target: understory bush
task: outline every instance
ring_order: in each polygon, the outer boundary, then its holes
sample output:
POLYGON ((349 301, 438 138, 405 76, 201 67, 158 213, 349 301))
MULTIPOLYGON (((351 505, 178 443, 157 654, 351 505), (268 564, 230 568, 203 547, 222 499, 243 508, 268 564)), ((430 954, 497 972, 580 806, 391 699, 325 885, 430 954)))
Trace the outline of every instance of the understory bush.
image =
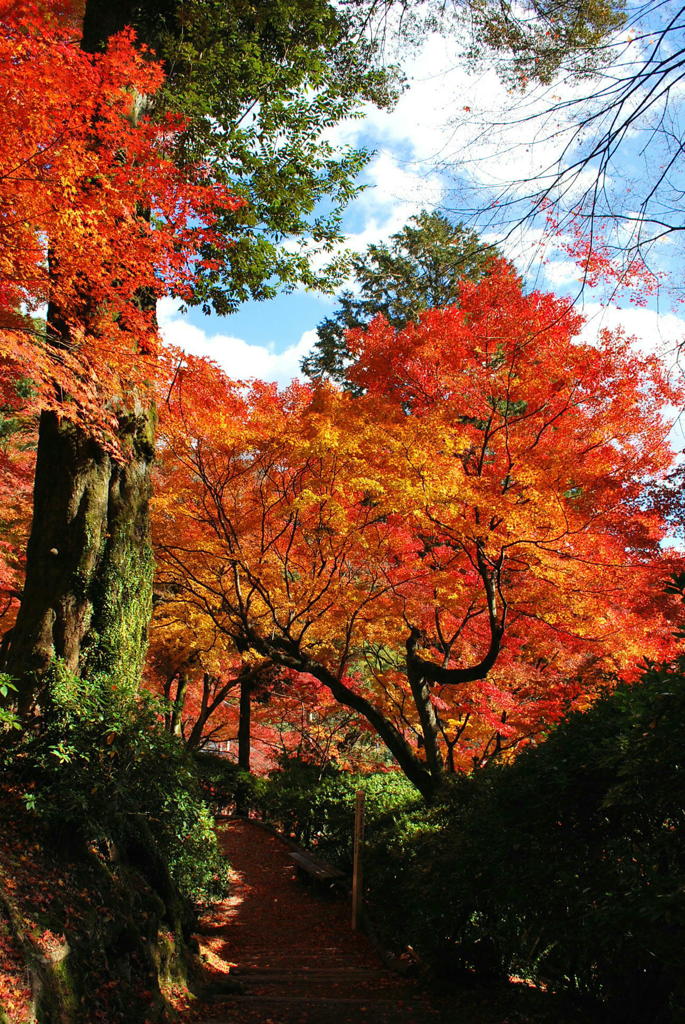
POLYGON ((297 758, 283 760, 281 768, 273 772, 257 797, 257 807, 265 817, 304 845, 315 847, 324 855, 344 869, 350 868, 352 859, 352 839, 356 793, 360 790, 364 792, 366 832, 369 839, 407 809, 421 805, 421 798, 415 787, 400 773, 351 774, 332 764, 322 767, 297 758))
POLYGON ((215 815, 221 814, 239 808, 245 812, 260 804, 266 781, 224 757, 211 753, 202 751, 195 753, 193 759, 203 798, 215 815))
POLYGON ((371 845, 367 859, 368 893, 388 936, 415 947, 437 971, 519 974, 554 990, 568 990, 604 1003, 612 1021, 685 1022, 685 766, 682 724, 685 717, 685 681, 682 666, 651 668, 642 684, 622 687, 583 714, 572 715, 545 742, 507 766, 493 766, 454 784, 437 807, 404 815, 371 845))
POLYGON ((105 683, 91 684, 72 675, 59 665, 54 666, 41 718, 33 730, 23 734, 6 732, 0 756, 4 777, 22 793, 27 809, 49 824, 57 842, 99 847, 109 860, 121 854, 142 862, 161 889, 176 889, 181 898, 191 903, 205 903, 224 895, 228 868, 218 849, 212 814, 203 799, 193 761, 178 742, 161 728, 158 702, 144 691, 136 694, 121 692, 105 683))

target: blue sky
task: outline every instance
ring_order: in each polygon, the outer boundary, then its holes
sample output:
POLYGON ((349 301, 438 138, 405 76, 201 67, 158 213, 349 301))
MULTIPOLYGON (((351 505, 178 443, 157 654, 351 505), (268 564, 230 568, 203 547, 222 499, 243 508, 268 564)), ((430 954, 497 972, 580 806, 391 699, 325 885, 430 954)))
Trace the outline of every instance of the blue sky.
MULTIPOLYGON (((508 91, 491 68, 468 72, 459 60, 455 42, 431 35, 404 66, 410 84, 392 112, 368 109, 364 118, 337 126, 331 133, 334 141, 365 146, 375 151, 361 179, 368 187, 348 208, 344 222, 347 247, 362 252, 369 243, 386 239, 423 208, 443 210, 455 220, 468 218, 467 209, 484 202, 512 180, 531 178, 550 165, 569 126, 561 115, 555 118, 553 140, 541 122, 519 123, 519 115, 510 112, 522 99, 508 91), (498 130, 487 126, 499 121, 498 130)), ((316 324, 335 307, 335 297, 296 292, 267 302, 246 304, 235 314, 226 318, 206 317, 195 309, 182 317, 175 304, 165 299, 160 305, 160 323, 165 338, 189 351, 210 356, 236 378, 259 377, 285 385, 298 371, 300 361, 313 344, 316 324)), ((581 305, 588 318, 588 338, 600 327, 623 325, 642 347, 663 349, 669 359, 685 337, 685 319, 651 301, 647 308, 634 308, 625 298, 605 304, 605 296, 586 291, 581 305)), ((506 250, 531 285, 570 295, 578 290, 578 271, 563 249, 563 238, 545 241, 542 227, 528 227, 513 234, 506 250)), ((588 89, 561 81, 530 93, 522 100, 529 114, 588 89)), ((615 180, 604 182, 610 187, 626 187, 618 179, 629 180, 640 138, 626 144, 623 167, 617 170, 615 180)), ((669 270, 668 247, 655 256, 669 270)))

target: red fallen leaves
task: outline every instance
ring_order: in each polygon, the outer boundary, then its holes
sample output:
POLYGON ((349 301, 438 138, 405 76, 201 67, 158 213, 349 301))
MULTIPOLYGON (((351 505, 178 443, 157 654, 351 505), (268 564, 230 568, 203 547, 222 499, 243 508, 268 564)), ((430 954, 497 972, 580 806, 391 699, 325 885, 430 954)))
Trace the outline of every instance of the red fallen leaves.
POLYGON ((26 972, 23 959, 15 941, 7 934, 2 934, 6 924, 0 914, 0 1008, 4 1009, 11 1021, 23 1021, 29 1019, 31 1006, 31 991, 26 982, 26 972))
MULTIPOLYGON (((250 822, 233 821, 221 830, 222 846, 234 870, 230 898, 209 911, 200 940, 207 970, 219 978, 236 968, 270 970, 283 979, 269 986, 268 994, 289 997, 282 1007, 226 1001, 226 1007, 200 1007, 188 1016, 202 1020, 217 1016, 245 1024, 264 1024, 269 1016, 286 1024, 350 1018, 356 1011, 368 1019, 406 1024, 437 1019, 438 1015, 425 994, 410 980, 383 970, 365 935, 350 930, 349 904, 342 900, 323 899, 296 880, 285 843, 250 822), (316 976, 326 972, 325 989, 317 986, 316 976), (330 1000, 329 1006, 316 1005, 318 995, 330 1000), (358 1000, 361 1005, 351 1007, 347 1002, 358 1000)), ((248 991, 258 995, 265 992, 258 973, 247 980, 248 991)))
MULTIPOLYGON (((64 944, 64 937, 39 924, 41 915, 50 908, 54 901, 54 890, 59 877, 46 860, 43 849, 22 826, 20 819, 16 817, 14 798, 3 792, 0 796, 0 820, 3 826, 0 830, 0 895, 12 905, 20 916, 26 937, 33 945, 37 954, 50 956, 64 944)), ((9 923, 3 913, 4 900, 0 897, 0 1006, 8 1015, 11 1022, 22 1023, 31 1018, 31 992, 27 982, 26 965, 18 945, 11 933, 9 923)))
POLYGON ((18 399, 15 389, 4 377, 0 369, 0 425, 5 435, 0 442, 0 632, 5 633, 13 624, 23 583, 25 551, 31 514, 36 432, 34 419, 24 415, 24 402, 18 399))
MULTIPOLYGON (((129 982, 126 977, 112 978, 112 965, 101 955, 94 932, 121 911, 114 906, 104 907, 101 902, 109 897, 102 887, 104 874, 77 856, 73 859, 55 850, 54 835, 44 831, 36 818, 26 814, 21 805, 21 793, 2 789, 0 793, 0 1007, 7 1013, 10 1024, 23 1024, 32 1019, 25 963, 20 951, 10 939, 3 914, 3 901, 8 903, 19 920, 25 941, 32 945, 34 954, 58 962, 67 954, 66 941, 72 946, 71 953, 79 962, 79 970, 88 973, 88 1020, 110 1023, 121 1014, 111 1011, 112 994, 129 982), (87 959, 82 958, 84 949, 89 951, 87 959)), ((139 988, 153 979, 149 974, 136 975, 139 988)), ((130 992, 138 999, 139 993, 132 983, 130 992)), ((144 919, 140 924, 143 931, 147 925, 144 919)))

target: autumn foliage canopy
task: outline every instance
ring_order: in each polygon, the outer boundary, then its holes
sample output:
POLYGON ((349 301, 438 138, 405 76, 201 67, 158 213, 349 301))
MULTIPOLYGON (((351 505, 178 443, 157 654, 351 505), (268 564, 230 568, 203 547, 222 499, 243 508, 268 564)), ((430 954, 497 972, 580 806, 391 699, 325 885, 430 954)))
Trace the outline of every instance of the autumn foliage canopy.
POLYGON ((212 631, 230 637, 248 660, 264 659, 313 676, 378 732, 409 776, 426 790, 444 769, 468 766, 538 733, 571 707, 587 700, 602 686, 633 675, 641 655, 656 658, 667 652, 668 641, 652 627, 663 610, 662 582, 669 568, 659 548, 665 526, 642 499, 644 480, 665 473, 672 460, 663 408, 681 398, 656 357, 638 355, 622 335, 603 332, 595 346, 576 340, 582 322, 566 302, 541 293, 524 294, 517 276, 504 261, 480 284, 462 283, 458 305, 425 313, 418 323, 396 332, 381 318, 349 340, 358 358, 351 373, 364 394, 355 398, 331 386, 276 388, 235 384, 207 362, 189 360, 178 373, 167 411, 156 518, 162 577, 180 601, 194 604, 212 631))
POLYGON ((72 418, 116 444, 110 432, 120 386, 146 388, 157 373, 158 340, 153 299, 171 292, 188 297, 204 243, 228 245, 213 232, 217 211, 240 203, 213 180, 202 165, 183 165, 172 158, 173 141, 183 124, 176 116, 153 117, 153 100, 163 81, 163 69, 127 29, 112 38, 104 54, 85 53, 78 45, 79 28, 60 12, 29 0, 0 0, 0 16, 4 27, 0 42, 0 102, 4 115, 0 147, 0 229, 0 359, 25 370, 35 384, 35 407, 59 409, 60 416, 72 418), (61 336, 53 337, 32 319, 49 302, 61 336))
POLYGON ((181 164, 172 158, 174 142, 184 123, 177 117, 155 115, 155 97, 164 79, 162 67, 128 29, 113 37, 105 51, 94 55, 81 49, 78 3, 49 4, 23 0, 0 0, 0 102, 4 116, 0 145, 0 404, 1 410, 0 490, 2 494, 0 557, 0 615, 5 629, 11 623, 23 582, 23 560, 30 521, 38 410, 56 410, 61 420, 76 423, 118 458, 123 457, 117 430, 119 417, 127 415, 132 394, 145 406, 156 378, 166 372, 155 320, 155 299, 170 292, 186 297, 202 264, 202 246, 227 247, 214 228, 218 212, 240 204, 226 189, 211 180, 204 165, 181 164))

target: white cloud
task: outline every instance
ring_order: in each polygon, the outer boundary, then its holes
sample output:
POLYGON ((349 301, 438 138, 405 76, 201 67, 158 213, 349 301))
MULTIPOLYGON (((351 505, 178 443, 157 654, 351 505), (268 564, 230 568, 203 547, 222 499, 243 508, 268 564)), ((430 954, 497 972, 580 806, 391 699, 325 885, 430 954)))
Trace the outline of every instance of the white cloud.
MULTIPOLYGON (((511 93, 490 67, 478 72, 466 68, 457 53, 457 42, 433 34, 407 59, 405 70, 410 84, 392 111, 380 111, 368 105, 363 119, 346 121, 327 132, 330 142, 378 147, 363 175, 369 187, 356 199, 351 209, 356 229, 347 235, 343 247, 362 253, 369 244, 385 241, 423 208, 442 208, 455 219, 469 220, 469 208, 487 207, 493 192, 515 181, 529 179, 555 163, 561 139, 568 138, 573 110, 543 124, 534 117, 554 103, 561 104, 593 88, 591 83, 562 82, 530 90, 524 97, 511 93), (471 185, 465 184, 465 175, 470 175, 471 185)), ((279 342, 257 345, 240 338, 198 329, 181 318, 173 304, 162 304, 160 317, 163 336, 189 351, 210 355, 234 377, 254 376, 283 383, 298 374, 300 361, 315 342, 315 331, 305 331, 297 342, 278 353, 279 342)), ((500 246, 532 287, 553 288, 574 296, 580 272, 563 248, 568 239, 544 226, 527 224, 515 228, 500 246)), ((590 320, 583 333, 589 341, 601 326, 624 326, 628 333, 637 335, 640 347, 673 354, 685 335, 685 322, 676 316, 639 308, 602 307, 595 300, 598 293, 587 290, 584 312, 590 320)), ((480 217, 480 232, 485 241, 498 241, 508 210, 494 207, 490 226, 485 215, 480 217)), ((576 187, 583 188, 589 182, 589 170, 576 187)), ((511 210, 512 225, 521 211, 511 210)))
POLYGON ((356 145, 362 135, 376 140, 382 145, 405 145, 415 161, 430 160, 432 165, 445 147, 445 124, 450 115, 454 94, 451 70, 455 63, 452 42, 435 34, 428 36, 418 52, 412 52, 403 69, 410 83, 392 110, 380 110, 371 104, 365 105, 362 119, 350 119, 332 128, 327 136, 334 143, 356 145))
POLYGON ((584 96, 588 84, 562 80, 550 86, 536 86, 524 93, 514 92, 501 80, 492 66, 482 69, 469 68, 460 57, 459 42, 450 35, 429 34, 403 68, 410 84, 393 109, 387 112, 368 105, 363 119, 347 121, 331 130, 329 138, 338 143, 355 144, 369 137, 387 149, 402 147, 407 165, 416 175, 429 174, 439 167, 446 173, 468 173, 478 184, 498 187, 529 179, 554 165, 564 139, 569 137, 575 111, 563 111, 541 123, 537 116, 551 107, 584 96))
MULTIPOLYGON (((403 70, 409 83, 393 110, 379 110, 368 104, 361 119, 351 119, 332 128, 327 137, 336 144, 377 146, 377 152, 364 173, 368 187, 352 206, 362 225, 345 239, 345 246, 359 253, 369 244, 385 240, 422 209, 442 208, 454 218, 478 224, 482 236, 494 227, 500 240, 508 220, 514 235, 500 246, 523 274, 539 273, 540 260, 554 258, 547 277, 551 286, 570 285, 577 276, 567 261, 557 264, 559 243, 552 232, 541 230, 532 245, 529 225, 524 232, 513 227, 526 211, 525 202, 519 207, 515 202, 543 185, 540 174, 554 172, 561 147, 571 136, 576 110, 562 106, 590 89, 588 82, 561 81, 515 93, 502 82, 491 65, 475 71, 460 58, 460 43, 454 37, 428 34, 422 45, 405 57, 403 70), (540 121, 539 115, 556 104, 559 114, 540 121), (492 201, 506 193, 504 206, 492 201)), ((592 171, 580 172, 567 197, 580 194, 592 182, 592 171)))
POLYGON ((549 259, 544 266, 544 273, 547 280, 552 287, 557 288, 565 288, 570 285, 578 285, 582 276, 582 272, 577 263, 570 259, 549 259))
MULTIPOLYGON (((496 224, 499 235, 527 213, 526 199, 555 180, 564 146, 570 147, 562 159, 567 163, 575 157, 583 140, 575 135, 580 103, 592 107, 595 84, 564 75, 547 87, 537 84, 522 94, 506 87, 491 65, 476 70, 461 60, 459 40, 436 34, 428 35, 420 47, 405 56, 403 70, 410 84, 392 111, 383 111, 368 105, 361 120, 351 119, 331 129, 329 138, 336 143, 377 145, 379 152, 365 174, 371 185, 353 207, 366 219, 361 229, 346 240, 357 252, 370 242, 385 239, 421 208, 441 207, 457 218, 478 223, 482 232, 496 224), (396 199, 393 211, 385 211, 390 197, 396 199), (492 203, 499 196, 503 204, 492 203)), ((596 180, 592 168, 580 169, 565 186, 565 202, 579 198, 596 180)), ((570 265, 551 266, 548 278, 553 285, 565 286, 574 280, 570 265)), ((520 268, 534 255, 543 258, 543 246, 534 253, 529 249, 519 250, 513 257, 520 268)), ((616 49, 618 61, 637 60, 639 44, 634 41, 627 50, 616 49)), ((608 176, 599 182, 604 188, 613 187, 608 176)), ((548 236, 551 250, 556 245, 548 236)))
POLYGON ((344 240, 344 248, 360 253, 370 245, 385 241, 404 227, 408 220, 425 209, 431 209, 438 205, 443 193, 443 185, 438 175, 434 173, 424 175, 403 166, 396 154, 384 148, 371 161, 364 174, 370 185, 357 201, 356 210, 362 214, 363 226, 359 231, 347 234, 344 240))
POLYGON ((215 361, 234 379, 255 378, 285 386, 295 377, 300 376, 300 362, 313 346, 316 339, 316 331, 310 330, 303 333, 298 342, 279 352, 275 352, 275 344, 267 346, 251 344, 240 338, 219 333, 211 334, 187 322, 179 313, 178 302, 164 298, 158 305, 158 318, 161 336, 165 342, 177 346, 189 354, 205 356, 215 361))
POLYGON ((405 208, 397 213, 397 217, 418 213, 423 207, 436 205, 442 196, 444 187, 438 174, 434 171, 426 172, 413 168, 411 163, 403 164, 397 154, 384 147, 379 152, 366 169, 366 176, 369 180, 371 187, 379 191, 362 193, 361 200, 362 206, 366 201, 369 206, 390 206, 394 212, 398 204, 405 208))
POLYGON ((671 313, 662 313, 646 308, 634 307, 622 309, 611 305, 605 306, 598 303, 588 303, 581 307, 581 311, 586 319, 586 323, 581 333, 583 340, 591 343, 602 328, 614 329, 618 327, 623 328, 628 336, 634 336, 639 349, 644 352, 660 354, 669 365, 675 365, 679 350, 685 341, 685 320, 671 313))

